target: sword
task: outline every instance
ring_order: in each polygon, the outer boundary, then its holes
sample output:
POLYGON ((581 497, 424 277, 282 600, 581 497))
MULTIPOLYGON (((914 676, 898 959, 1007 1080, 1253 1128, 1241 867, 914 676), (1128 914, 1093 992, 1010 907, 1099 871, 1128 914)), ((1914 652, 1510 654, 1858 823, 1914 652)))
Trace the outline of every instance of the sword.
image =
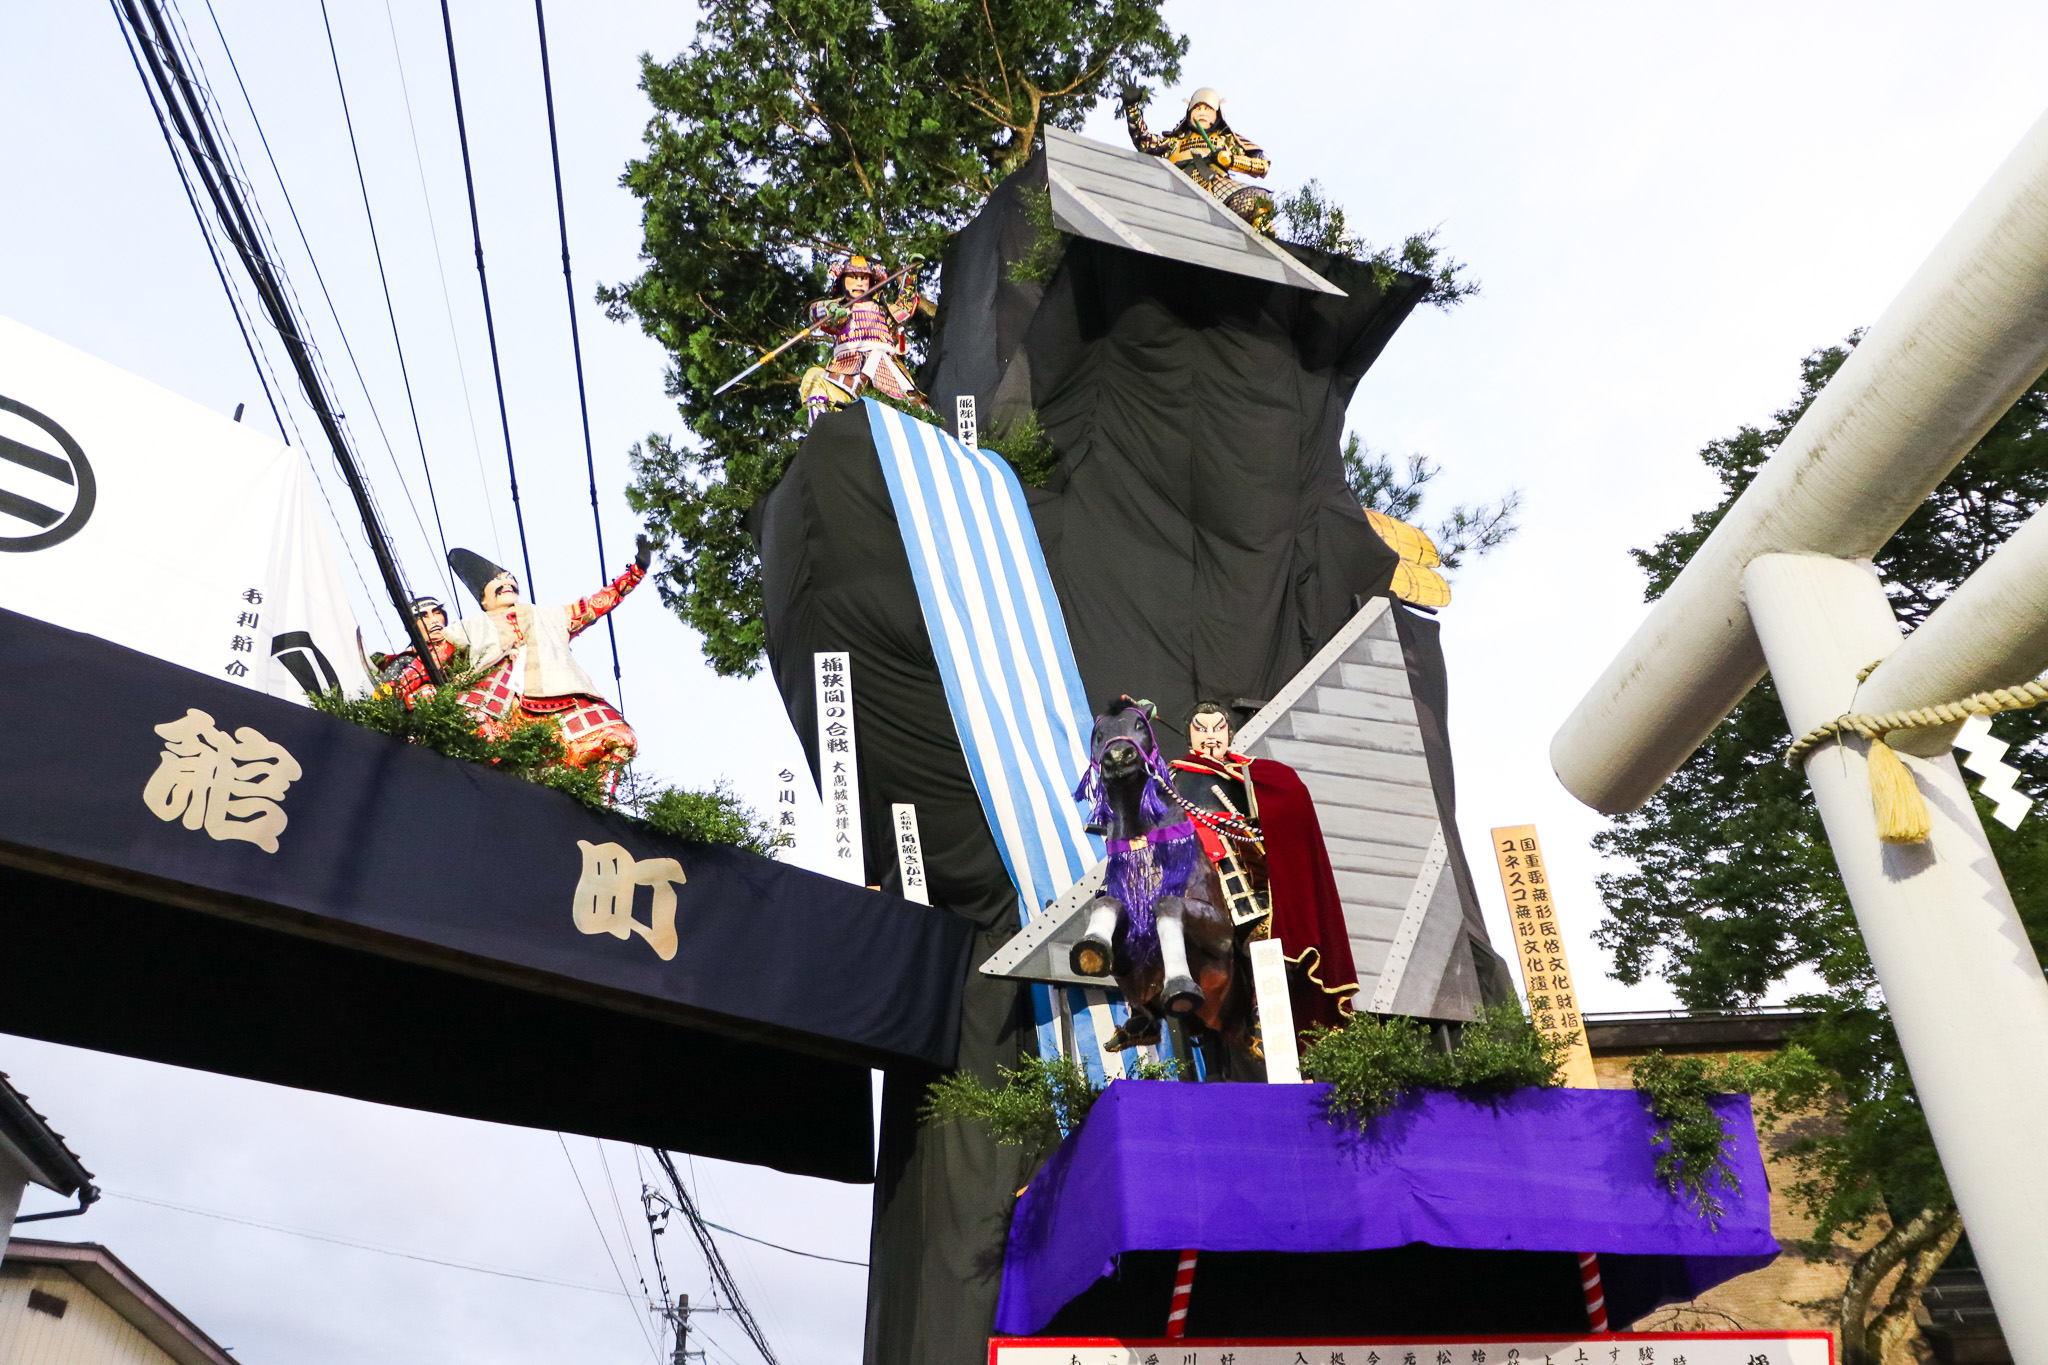
POLYGON ((822 323, 814 323, 763 356, 757 361, 736 374, 715 390, 712 396, 717 397, 734 386, 747 376, 761 368, 781 354, 818 331, 822 323))

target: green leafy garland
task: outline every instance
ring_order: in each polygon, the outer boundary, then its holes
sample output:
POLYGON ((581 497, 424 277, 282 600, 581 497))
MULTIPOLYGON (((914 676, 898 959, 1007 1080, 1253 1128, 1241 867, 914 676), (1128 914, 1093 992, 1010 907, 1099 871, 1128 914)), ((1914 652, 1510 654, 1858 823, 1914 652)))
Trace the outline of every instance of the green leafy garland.
MULTIPOLYGON (((927 1126, 964 1121, 982 1122, 998 1144, 1025 1148, 1028 1159, 1035 1163, 1051 1153, 1065 1135, 1079 1129, 1105 1087, 1097 1087, 1080 1064, 1065 1058, 1049 1059, 1030 1057, 1014 1068, 998 1067, 999 1084, 991 1087, 967 1072, 954 1072, 931 1084, 919 1117, 927 1126)), ((1169 1080, 1179 1075, 1179 1062, 1150 1063, 1127 1058, 1126 1068, 1132 1079, 1169 1080)))
POLYGON ((354 698, 337 691, 310 694, 309 703, 318 711, 454 758, 492 767, 511 776, 556 790, 595 810, 629 815, 663 834, 693 842, 731 844, 767 857, 785 841, 722 781, 707 792, 656 786, 617 764, 594 763, 581 769, 565 765, 566 752, 558 724, 550 718, 506 729, 494 736, 478 733, 475 715, 459 699, 482 679, 484 670, 469 670, 460 651, 451 664, 447 685, 414 695, 410 704, 385 687, 354 698))
POLYGON ((1025 218, 1034 235, 1027 251, 1008 265, 1006 273, 1011 282, 1019 284, 1045 284, 1051 280, 1065 254, 1067 235, 1058 228, 1049 187, 1033 187, 1022 189, 1020 200, 1025 218))
POLYGON ((1725 1063, 1697 1056, 1673 1057, 1655 1051, 1640 1059, 1634 1068, 1634 1087, 1647 1098, 1660 1127, 1652 1142, 1657 1147, 1656 1172, 1669 1189, 1685 1198, 1711 1227, 1717 1227, 1725 1208, 1715 1188, 1739 1192, 1739 1179, 1727 1159, 1726 1137, 1721 1119, 1708 1103, 1712 1096, 1744 1086, 1745 1067, 1735 1058, 1725 1063))
MULTIPOLYGON (((1559 1088, 1570 1039, 1548 1037, 1534 1028, 1515 1002, 1484 1009, 1476 1020, 1463 1025, 1455 1048, 1438 1047, 1428 1026, 1411 1019, 1354 1015, 1341 1029, 1312 1028, 1300 1061, 1303 1078, 1329 1085, 1326 1111, 1332 1122, 1361 1128, 1416 1090, 1450 1091, 1471 1098, 1499 1096, 1524 1088, 1559 1088)), ((1653 1052, 1636 1063, 1634 1083, 1656 1119, 1656 1172, 1662 1183, 1715 1229, 1726 1210, 1717 1191, 1739 1192, 1739 1180, 1728 1160, 1729 1136, 1710 1102, 1714 1095, 1746 1089, 1763 1076, 1741 1059, 1672 1058, 1653 1052)), ((932 1083, 919 1118, 928 1125, 970 1121, 985 1124, 996 1143, 1025 1148, 1031 1162, 1041 1161, 1084 1121, 1101 1093, 1081 1066, 1071 1060, 1030 1058, 1015 1068, 998 1068, 1001 1083, 993 1087, 962 1071, 932 1083)), ((1134 1079, 1172 1079, 1180 1064, 1128 1063, 1134 1079)))
POLYGON ((1428 1026, 1411 1019, 1357 1014, 1336 1031, 1320 1026, 1309 1031, 1300 1062, 1303 1078, 1331 1086, 1326 1106, 1332 1120, 1359 1126, 1386 1112, 1405 1095, 1416 1090, 1448 1090, 1470 1096, 1497 1095, 1525 1087, 1556 1087, 1569 1042, 1540 1034, 1512 1002, 1487 1009, 1462 1028, 1457 1046, 1448 1050, 1436 1046, 1428 1026))

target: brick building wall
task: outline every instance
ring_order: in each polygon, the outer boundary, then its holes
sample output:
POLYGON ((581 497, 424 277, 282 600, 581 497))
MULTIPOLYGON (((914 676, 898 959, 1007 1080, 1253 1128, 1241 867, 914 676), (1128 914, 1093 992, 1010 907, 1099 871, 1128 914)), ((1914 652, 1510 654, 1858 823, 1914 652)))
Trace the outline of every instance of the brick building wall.
MULTIPOLYGON (((1784 1252, 1773 1264, 1720 1285, 1689 1305, 1667 1307, 1635 1324, 1639 1330, 1835 1330, 1829 1306, 1839 1302, 1853 1254, 1842 1250, 1826 1261, 1808 1261, 1796 1248, 1797 1241, 1812 1232, 1812 1221, 1794 1208, 1784 1193, 1793 1176, 1780 1155, 1788 1140, 1772 1132, 1759 1132, 1771 1189, 1772 1228, 1784 1252)), ((1767 1011, 1735 1015, 1687 1014, 1592 1016, 1587 1019, 1588 1040, 1601 1088, 1631 1088, 1635 1061, 1653 1050, 1672 1055, 1763 1057, 1782 1046, 1789 1031, 1811 1017, 1795 1011, 1767 1011)), ((1883 1233, 1881 1227, 1856 1247, 1859 1251, 1883 1233)))

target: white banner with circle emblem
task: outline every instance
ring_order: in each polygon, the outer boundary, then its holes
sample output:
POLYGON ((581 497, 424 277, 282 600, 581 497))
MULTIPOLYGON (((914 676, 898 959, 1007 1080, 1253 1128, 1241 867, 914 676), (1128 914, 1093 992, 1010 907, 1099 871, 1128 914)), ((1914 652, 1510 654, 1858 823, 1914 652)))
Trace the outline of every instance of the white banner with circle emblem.
POLYGON ((280 697, 302 700, 307 686, 361 688, 366 682, 356 643, 356 625, 305 459, 298 450, 0 316, 0 605, 280 697))

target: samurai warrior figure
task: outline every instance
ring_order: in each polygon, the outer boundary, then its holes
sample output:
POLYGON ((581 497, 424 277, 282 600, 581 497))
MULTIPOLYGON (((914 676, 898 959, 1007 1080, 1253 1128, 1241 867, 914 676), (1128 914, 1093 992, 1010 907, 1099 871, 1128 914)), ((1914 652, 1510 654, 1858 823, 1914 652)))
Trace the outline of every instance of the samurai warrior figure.
POLYGON ((1198 701, 1189 717, 1189 754, 1170 763, 1176 804, 1186 812, 1210 860, 1217 865, 1233 923, 1242 926, 1264 916, 1250 931, 1252 938, 1279 937, 1289 966, 1290 993, 1297 1023, 1337 1026, 1350 1011, 1350 997, 1358 988, 1340 898, 1314 804, 1300 776, 1288 765, 1234 751, 1231 711, 1219 700, 1198 701))
POLYGON ((602 696, 570 652, 570 642, 612 610, 644 579, 652 554, 652 544, 643 535, 638 542, 636 559, 613 582, 570 605, 541 607, 523 602, 517 578, 509 571, 466 549, 450 550, 449 564, 482 605, 483 615, 463 618, 444 632, 449 644, 467 651, 471 670, 483 670, 482 677, 461 699, 479 718, 479 731, 490 736, 548 717, 560 727, 568 766, 583 768, 595 763, 624 763, 637 751, 637 739, 619 711, 602 696))
MULTIPOLYGON (((396 693, 408 708, 419 698, 431 697, 435 691, 429 672, 415 649, 406 649, 392 655, 372 655, 371 660, 377 666, 376 689, 379 693, 396 693)), ((446 639, 447 613, 441 600, 431 595, 412 599, 409 609, 436 660, 446 673, 455 655, 457 646, 446 639)))
POLYGON ((829 267, 827 298, 811 306, 810 316, 815 329, 833 341, 833 356, 827 364, 810 368, 801 379, 801 393, 813 424, 826 410, 854 402, 869 386, 894 399, 922 407, 925 402, 902 362, 907 346, 905 326, 926 304, 917 284, 925 259, 913 255, 892 301, 881 300, 880 293, 891 277, 882 263, 855 254, 829 267))
POLYGON ((1275 204, 1270 191, 1233 178, 1233 174, 1263 178, 1271 167, 1262 149, 1231 130, 1221 112, 1224 99, 1214 88, 1199 88, 1189 100, 1185 117, 1170 133, 1155 136, 1148 132, 1143 116, 1144 91, 1133 86, 1121 92, 1131 142, 1139 151, 1167 159, 1259 231, 1272 236, 1275 204))

